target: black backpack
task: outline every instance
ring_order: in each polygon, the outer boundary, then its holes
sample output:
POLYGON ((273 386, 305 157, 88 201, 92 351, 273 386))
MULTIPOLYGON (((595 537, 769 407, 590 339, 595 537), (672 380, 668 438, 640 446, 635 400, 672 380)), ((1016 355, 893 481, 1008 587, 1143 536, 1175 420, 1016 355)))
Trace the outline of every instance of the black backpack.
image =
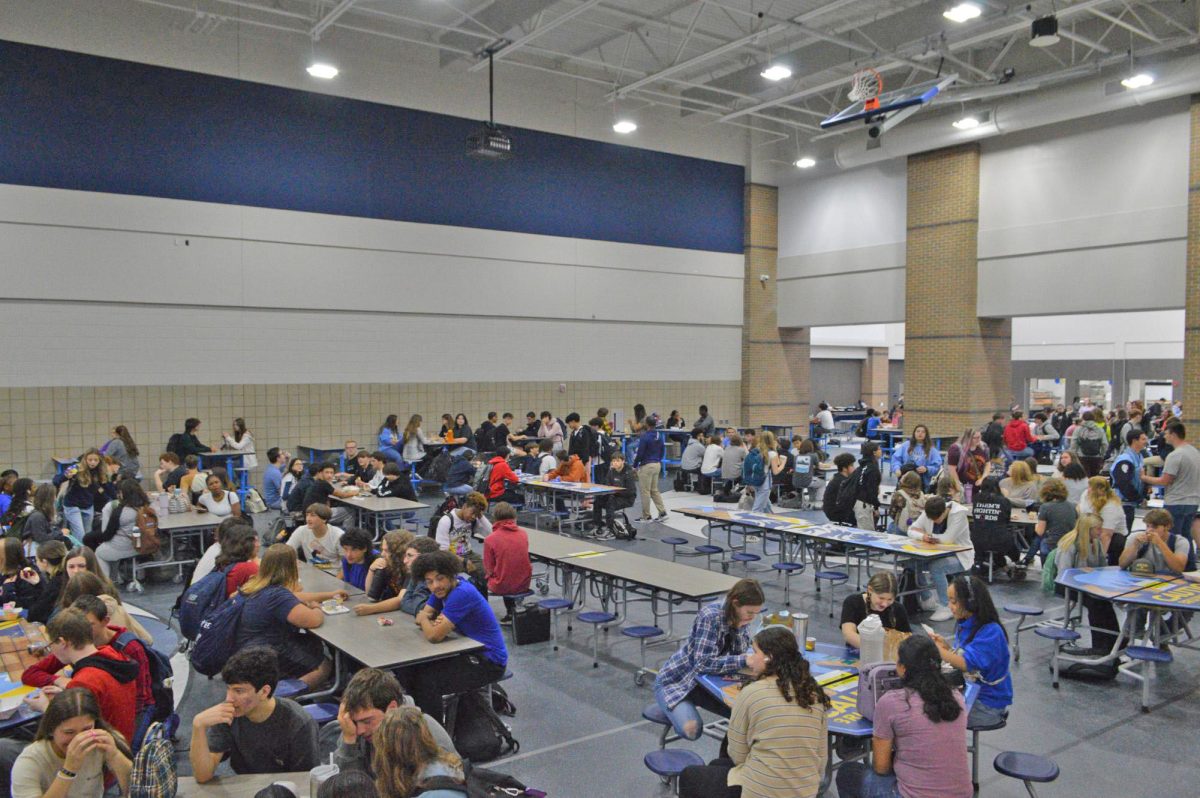
POLYGON ((115 637, 110 643, 114 649, 123 654, 128 644, 135 640, 142 644, 149 665, 151 680, 151 690, 155 703, 155 709, 152 717, 153 721, 165 721, 174 711, 174 699, 172 687, 173 671, 170 661, 164 654, 138 638, 133 632, 127 630, 115 637))
POLYGON ((182 452, 184 435, 181 433, 173 433, 170 437, 166 446, 166 451, 176 454, 182 458, 183 454, 182 452))
POLYGON ((474 431, 474 435, 477 452, 489 452, 494 451, 493 431, 494 426, 486 428, 482 425, 474 431))
POLYGON ((441 790, 457 792, 470 798, 494 798, 501 795, 523 795, 527 794, 525 785, 511 776, 491 770, 472 766, 471 761, 463 761, 464 782, 445 776, 432 777, 418 784, 412 796, 418 796, 428 792, 441 790))
POLYGON ((1103 455, 1103 445, 1100 437, 1086 437, 1082 436, 1080 431, 1076 431, 1076 435, 1079 436, 1079 451, 1082 456, 1087 457, 1099 457, 1103 455))
POLYGON ((860 466, 848 476, 839 488, 835 501, 834 507, 840 517, 848 517, 853 511, 854 504, 857 499, 861 485, 861 475, 864 468, 860 466))
POLYGON ((426 474, 427 479, 434 482, 443 483, 447 480, 452 462, 452 456, 444 448, 433 460, 430 464, 426 474))
POLYGON ((599 457, 606 463, 610 461, 612 457, 618 450, 618 443, 614 438, 601 432, 597 434, 599 439, 598 445, 599 457))
POLYGON ((867 418, 863 418, 856 427, 854 433, 855 437, 865 437, 866 435, 867 421, 869 420, 867 418))
POLYGON ((287 501, 287 508, 289 512, 301 512, 304 508, 304 498, 314 481, 307 473, 306 475, 296 482, 289 493, 287 501))
POLYGON ((431 538, 435 538, 438 525, 442 517, 458 507, 456 496, 450 495, 435 510, 430 519, 427 531, 427 537, 431 538))
POLYGON ((485 690, 480 689, 459 695, 456 715, 451 733, 454 744, 460 756, 473 762, 486 762, 519 751, 519 744, 496 712, 485 690))

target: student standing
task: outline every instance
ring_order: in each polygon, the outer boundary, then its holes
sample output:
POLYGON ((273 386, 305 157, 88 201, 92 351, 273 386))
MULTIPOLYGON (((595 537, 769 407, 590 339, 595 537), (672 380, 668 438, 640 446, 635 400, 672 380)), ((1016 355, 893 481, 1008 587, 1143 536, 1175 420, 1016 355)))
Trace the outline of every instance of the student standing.
POLYGON ((921 478, 923 488, 927 490, 942 464, 941 454, 933 444, 928 428, 922 423, 914 428, 912 436, 909 440, 895 448, 891 460, 892 472, 899 473, 902 466, 908 463, 913 464, 921 478))
POLYGON ((239 417, 233 420, 231 432, 223 434, 223 449, 235 451, 242 455, 242 466, 248 469, 256 468, 258 464, 256 454, 254 439, 243 418, 239 417))
POLYGON ((316 722, 299 705, 289 699, 275 697, 274 693, 280 678, 279 661, 275 651, 262 645, 243 649, 232 655, 220 673, 227 689, 224 701, 199 713, 193 719, 189 758, 196 781, 201 784, 211 781, 219 764, 227 758, 236 774, 308 771, 318 765, 319 759, 316 722))
POLYGON ((733 675, 746 666, 752 633, 752 625, 757 621, 765 600, 760 584, 754 579, 741 579, 734 585, 724 599, 704 606, 697 615, 689 636, 658 672, 654 688, 656 701, 669 718, 676 733, 690 740, 698 740, 703 730, 698 708, 704 708, 717 714, 725 714, 727 710, 722 702, 710 696, 698 682, 698 677, 703 674, 733 675))
POLYGON ((772 512, 770 497, 774 482, 786 465, 786 459, 777 450, 777 442, 772 432, 764 430, 758 437, 756 448, 763 462, 764 482, 754 488, 755 493, 752 508, 752 512, 768 513, 772 512))
MULTIPOLYGON (((1056 552, 1055 565, 1060 573, 1072 568, 1089 567, 1106 567, 1109 563, 1108 553, 1112 534, 1106 535, 1101 527, 1102 522, 1100 516, 1093 514, 1080 514, 1075 528, 1060 540, 1056 552)), ((1088 613, 1088 625, 1091 636, 1090 648, 1068 647, 1071 654, 1109 653, 1117 640, 1119 625, 1112 602, 1081 591, 1082 602, 1088 613)))
POLYGON ((680 774, 680 795, 684 798, 793 798, 812 798, 819 794, 826 763, 828 742, 827 711, 831 702, 813 676, 793 632, 783 627, 769 627, 756 634, 746 664, 754 680, 742 688, 733 704, 727 736, 729 758, 720 758, 705 766, 690 766, 680 774))
POLYGON ((834 457, 835 474, 828 483, 823 497, 822 510, 829 521, 852 526, 856 523, 853 507, 843 510, 839 509, 837 499, 843 485, 851 476, 854 470, 855 462, 853 455, 847 452, 843 452, 834 457))
POLYGON ((537 437, 550 440, 552 447, 552 451, 557 452, 563 448, 564 431, 561 426, 549 411, 543 411, 540 416, 541 422, 537 433, 537 437))
POLYGON ((1174 419, 1169 419, 1164 430, 1165 441, 1173 450, 1167 455, 1161 474, 1157 477, 1142 475, 1142 481, 1150 485, 1164 486, 1164 508, 1174 519, 1173 533, 1192 541, 1192 527, 1200 502, 1200 451, 1188 443, 1184 424, 1174 419))
POLYGON ((859 529, 874 530, 880 502, 879 497, 879 490, 882 480, 882 475, 879 465, 882 455, 882 450, 879 444, 873 441, 868 441, 862 444, 859 465, 862 472, 859 476, 859 485, 854 507, 855 522, 859 529))
POLYGON ((656 424, 654 417, 649 417, 644 420, 644 431, 639 434, 633 467, 637 470, 641 495, 642 521, 650 521, 650 505, 652 500, 659 514, 654 520, 664 520, 668 514, 659 487, 659 479, 661 472, 663 456, 663 443, 655 428, 656 424))
POLYGON ((280 511, 282 504, 282 491, 283 469, 287 462, 287 453, 282 451, 277 447, 271 447, 267 454, 268 464, 263 473, 263 500, 269 510, 280 511))
POLYGON ((576 455, 586 465, 590 465, 594 447, 594 434, 591 428, 582 424, 580 415, 576 412, 571 412, 565 419, 569 432, 567 450, 569 455, 576 455))
POLYGON ((693 425, 693 429, 699 429, 705 438, 712 436, 715 431, 715 421, 709 414, 708 405, 700 405, 698 409, 698 417, 693 425))
POLYGON ((56 484, 65 485, 59 490, 62 498, 63 515, 73 538, 78 542, 82 542, 85 535, 91 532, 97 500, 104 497, 108 478, 99 451, 93 448, 84 453, 78 464, 67 470, 61 480, 56 479, 56 484))
POLYGON ((967 679, 978 682, 981 689, 968 717, 968 728, 991 725, 1005 719, 1013 699, 1013 686, 1010 670, 1010 653, 1007 635, 985 583, 979 577, 959 575, 949 587, 949 605, 956 620, 955 633, 952 645, 936 633, 931 636, 943 661, 964 673, 967 679))

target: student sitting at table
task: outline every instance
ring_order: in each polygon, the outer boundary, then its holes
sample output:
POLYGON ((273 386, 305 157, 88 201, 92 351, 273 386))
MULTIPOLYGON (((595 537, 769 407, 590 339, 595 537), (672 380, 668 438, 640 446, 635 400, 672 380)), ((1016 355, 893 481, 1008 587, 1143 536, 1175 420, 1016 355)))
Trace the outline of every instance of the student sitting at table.
POLYGON ((367 482, 374 476, 374 471, 371 465, 371 453, 366 450, 356 450, 354 457, 346 461, 346 471, 335 474, 335 479, 340 479, 350 484, 357 485, 360 481, 367 482))
POLYGON ((540 458, 538 456, 538 445, 535 443, 526 443, 523 447, 524 454, 516 459, 516 466, 522 474, 538 474, 540 458))
POLYGON ((854 526, 856 522, 852 505, 840 508, 837 500, 843 484, 849 479, 855 469, 856 462, 853 454, 845 451, 836 456, 833 461, 836 471, 827 486, 823 498, 822 510, 830 522, 854 526))
POLYGON ((500 418, 500 420, 494 427, 491 432, 492 449, 502 445, 506 446, 513 447, 509 439, 511 434, 511 429, 513 421, 513 414, 509 412, 505 412, 500 418))
POLYGON ((857 762, 841 763, 836 780, 839 798, 970 798, 974 791, 966 749, 962 744, 967 728, 967 713, 962 695, 950 686, 940 672, 941 660, 937 646, 927 637, 913 636, 903 641, 899 646, 897 668, 903 687, 887 692, 877 699, 873 723, 872 766, 857 762))
POLYGON ((384 498, 397 498, 416 502, 416 496, 411 481, 398 464, 389 462, 383 469, 383 479, 373 491, 374 495, 384 498))
MULTIPOLYGON (((407 456, 402 457, 400 450, 402 444, 406 452, 408 448, 409 432, 408 426, 404 432, 403 440, 399 430, 397 414, 389 414, 378 430, 377 436, 378 450, 389 460, 397 463, 408 460, 407 456)), ((420 423, 419 416, 413 416, 417 421, 418 428, 420 423)), ((408 425, 412 426, 412 419, 408 425)), ((423 449, 421 454, 423 458, 423 449)))
POLYGON ((520 484, 520 479, 510 466, 507 459, 510 453, 508 446, 500 446, 495 450, 494 455, 489 462, 491 466, 488 494, 489 503, 505 502, 509 503, 520 502, 523 498, 520 492, 516 490, 516 486, 520 484))
MULTIPOLYGON (((313 482, 305 494, 302 507, 307 507, 315 503, 330 505, 330 497, 348 498, 358 494, 354 491, 336 487, 333 483, 333 477, 335 470, 332 464, 317 464, 317 468, 312 472, 313 482)), ((348 508, 339 507, 333 510, 333 521, 339 524, 348 514, 348 508)))
POLYGON ((552 450, 556 453, 563 449, 564 430, 558 422, 548 410, 544 410, 540 415, 541 420, 535 437, 549 439, 552 446, 552 450))
POLYGON ((1012 503, 1000 490, 1000 479, 990 476, 983 480, 972 506, 973 523, 971 535, 976 554, 975 569, 982 574, 988 573, 990 568, 1003 568, 1012 581, 1023 581, 1026 576, 1026 568, 1020 563, 1021 557, 1011 523, 1012 503))
POLYGON ((870 615, 877 615, 885 628, 908 633, 912 631, 907 614, 902 604, 896 601, 897 585, 896 575, 889 571, 876 571, 869 579, 864 593, 854 593, 847 596, 843 603, 840 624, 843 637, 847 645, 854 648, 860 648, 858 625, 870 615))
POLYGON ((461 556, 470 550, 470 540, 472 536, 485 537, 491 533, 492 527, 486 516, 488 501, 480 492, 472 492, 465 497, 461 506, 443 515, 437 525, 434 538, 441 550, 452 550, 461 556), (454 548, 450 549, 453 542, 454 548))
POLYGON ((1080 499, 1087 490, 1088 479, 1082 465, 1077 462, 1069 462, 1063 469, 1059 477, 1064 483, 1067 489, 1067 502, 1078 505, 1080 499))
POLYGON ((597 540, 610 540, 616 537, 615 513, 632 507, 636 498, 638 482, 637 474, 627 463, 623 452, 618 450, 612 455, 603 484, 623 489, 620 493, 601 495, 594 498, 592 508, 592 529, 597 540))
POLYGON ((723 453, 720 437, 713 435, 708 438, 701 462, 698 492, 703 495, 710 495, 713 491, 713 480, 720 478, 723 453))
POLYGON ((493 531, 483 541, 483 562, 489 593, 503 596, 506 613, 500 624, 511 624, 517 601, 509 596, 529 590, 532 573, 529 552, 528 534, 516 524, 517 512, 508 502, 501 501, 493 505, 493 531))
POLYGON ((765 599, 760 585, 755 579, 740 579, 722 600, 707 604, 697 614, 689 636, 657 673, 654 689, 656 701, 669 718, 676 733, 690 740, 700 739, 703 729, 698 707, 724 716, 728 711, 722 701, 711 696, 698 682, 699 675, 708 674, 731 676, 746 666, 752 631, 751 625, 758 621, 765 599))
MULTIPOLYGON (((46 637, 49 642, 49 654, 61 663, 72 667, 72 675, 65 685, 66 689, 77 687, 87 688, 95 695, 103 717, 128 741, 133 740, 136 723, 138 665, 108 645, 96 647, 91 625, 81 611, 71 608, 60 611, 46 626, 46 637)), ((30 695, 25 700, 30 707, 39 712, 45 711, 51 695, 62 686, 45 686, 39 696, 30 695)), ((41 679, 44 671, 27 669, 22 675, 22 682, 30 686, 41 679)))
POLYGON ((473 483, 476 472, 475 466, 468 457, 460 455, 451 457, 451 463, 443 489, 446 494, 454 496, 463 496, 474 490, 473 483))
POLYGON ((755 680, 741 688, 733 705, 727 734, 728 758, 721 757, 704 766, 689 766, 680 775, 680 795, 684 798, 774 798, 778 796, 810 798, 819 795, 827 757, 829 698, 813 677, 794 634, 784 627, 769 627, 756 633, 745 664, 755 680))
POLYGON ((330 598, 347 598, 346 591, 302 592, 295 550, 286 544, 274 544, 262 554, 258 573, 239 589, 233 598, 245 600, 235 644, 236 651, 251 645, 267 645, 279 653, 283 678, 298 678, 311 688, 327 682, 332 670, 332 663, 325 655, 321 641, 314 635, 302 634, 301 630, 320 627, 325 619, 318 603, 330 598))
POLYGON ((254 529, 252 520, 248 516, 224 518, 217 527, 214 536, 215 540, 202 554, 193 571, 190 584, 194 584, 214 570, 216 561, 221 552, 221 544, 225 535, 230 529, 240 526, 246 526, 254 529))
MULTIPOLYGON (((1108 553, 1111 537, 1102 527, 1102 519, 1098 515, 1087 513, 1079 516, 1074 529, 1062 537, 1057 547, 1055 565, 1059 574, 1071 568, 1090 567, 1105 567, 1109 565, 1108 553)), ((1067 653, 1088 655, 1096 653, 1109 653, 1117 640, 1120 627, 1112 602, 1081 591, 1082 602, 1088 613, 1091 644, 1090 648, 1078 647, 1064 647, 1067 653)))
POLYGON ((150 500, 138 481, 133 479, 121 480, 117 499, 106 504, 101 514, 101 527, 99 532, 88 532, 83 541, 96 552, 101 569, 105 576, 109 575, 110 563, 136 556, 137 550, 134 535, 140 535, 139 519, 158 518, 150 504, 150 500))
POLYGON ((556 453, 557 466, 551 470, 545 475, 545 479, 550 480, 558 479, 565 482, 582 483, 589 482, 586 468, 577 455, 569 455, 565 450, 561 450, 556 453))
POLYGON ((503 677, 508 658, 504 639, 496 618, 487 601, 468 579, 458 577, 463 567, 461 558, 449 552, 439 551, 418 556, 411 569, 416 578, 423 579, 431 594, 427 604, 416 616, 416 622, 425 638, 432 643, 442 642, 452 630, 485 646, 482 653, 473 652, 404 669, 402 679, 409 678, 414 701, 422 710, 440 722, 444 721, 443 696, 465 692, 491 684, 503 677))
POLYGON ((365 590, 368 570, 377 555, 373 550, 373 539, 370 533, 360 528, 352 527, 345 530, 340 539, 342 580, 361 590, 365 590))
MULTIPOLYGON (((309 504, 304 515, 305 525, 296 529, 288 539, 288 546, 292 546, 308 564, 322 558, 327 563, 336 563, 341 554, 342 529, 328 522, 333 515, 328 504, 309 504)), ((397 463, 387 463, 392 467, 397 463)))
POLYGON ((1195 556, 1190 540, 1173 532, 1173 519, 1169 512, 1163 509, 1151 509, 1144 517, 1146 529, 1130 535, 1117 563, 1122 568, 1138 572, 1179 575, 1186 571, 1195 571, 1195 556))
POLYGON ((182 477, 187 473, 187 469, 181 466, 179 456, 172 452, 163 452, 159 457, 159 469, 154 472, 155 489, 160 492, 167 491, 180 486, 182 477))
POLYGON ((940 496, 935 496, 926 501, 925 510, 910 527, 908 536, 926 543, 941 543, 964 546, 965 550, 952 555, 924 560, 914 567, 928 574, 936 591, 936 601, 931 591, 926 590, 921 597, 921 608, 934 612, 930 620, 937 622, 948 620, 953 617, 953 608, 949 606, 947 579, 950 575, 968 570, 972 567, 975 556, 969 530, 969 513, 966 507, 954 501, 948 502, 940 496))
POLYGON ((46 623, 56 610, 66 579, 64 564, 67 552, 66 546, 59 540, 50 540, 38 545, 35 560, 36 568, 24 567, 19 578, 38 589, 38 594, 26 608, 27 620, 34 623, 46 623))
POLYGON ((911 524, 923 512, 926 496, 922 491, 922 477, 910 462, 906 466, 910 469, 901 475, 890 502, 890 513, 891 519, 887 532, 894 534, 906 535, 911 524))
MULTIPOLYGON (((1077 509, 1067 501, 1066 486, 1060 479, 1050 478, 1042 486, 1040 492, 1041 505, 1038 511, 1037 522, 1034 528, 1035 536, 1026 555, 1026 564, 1031 563, 1034 555, 1039 553, 1044 562, 1050 550, 1056 547, 1060 539, 1074 527, 1078 513, 1077 509)), ((1021 464, 1015 462, 1014 467, 1021 464)))
MULTIPOLYGON (((373 761, 374 753, 373 739, 387 713, 412 704, 396 677, 390 672, 374 668, 363 668, 356 673, 347 684, 340 703, 337 719, 341 734, 332 761, 343 771, 361 771, 374 777, 373 761)), ((439 722, 427 715, 423 715, 423 722, 438 747, 443 751, 456 753, 452 739, 439 722)))
POLYGON ((50 701, 40 720, 32 743, 19 754, 11 770, 11 798, 102 798, 106 793, 106 782, 112 781, 122 795, 128 790, 133 755, 126 740, 104 719, 95 695, 88 689, 76 687, 57 694, 50 701))
POLYGON ((308 771, 320 764, 316 722, 300 705, 287 698, 275 698, 274 693, 281 676, 278 654, 264 645, 241 649, 230 657, 220 673, 226 687, 225 700, 197 714, 193 719, 189 758, 195 779, 200 785, 211 781, 219 764, 227 758, 236 774, 308 771))
POLYGON ((451 454, 464 454, 468 452, 478 452, 479 448, 469 421, 464 413, 458 413, 453 420, 452 434, 446 438, 446 443, 458 444, 457 448, 451 449, 451 454))
POLYGON ((227 487, 219 474, 214 472, 208 476, 205 483, 207 490, 199 499, 196 506, 198 512, 209 512, 218 517, 232 516, 237 517, 242 514, 239 497, 237 493, 227 487))
POLYGON ((392 611, 399 608, 407 577, 407 569, 404 561, 407 547, 415 538, 414 534, 406 530, 393 530, 383 536, 378 557, 372 563, 368 571, 365 591, 370 603, 356 605, 353 609, 358 616, 392 611))
POLYGON ((5 537, 0 545, 0 604, 14 603, 20 610, 29 607, 41 593, 41 588, 21 578, 21 571, 28 566, 20 537, 5 537))
POLYGON ((429 798, 459 798, 467 793, 463 764, 458 755, 441 749, 418 708, 407 706, 397 708, 385 714, 376 735, 377 741, 372 764, 376 774, 375 785, 379 795, 388 798, 398 798, 419 795, 429 798))
POLYGON ((1010 653, 1007 633, 996 610, 986 583, 974 576, 958 575, 949 588, 949 602, 956 621, 953 646, 937 633, 931 635, 943 661, 965 674, 966 679, 980 683, 980 691, 968 717, 968 728, 992 725, 1006 718, 1013 699, 1013 686, 1010 670, 1010 653))
POLYGON ((227 530, 221 541, 221 550, 214 564, 215 570, 226 570, 226 597, 231 596, 258 572, 259 542, 258 535, 253 526, 246 524, 238 524, 227 530))
POLYGON ((688 443, 681 456, 680 468, 683 474, 692 476, 698 479, 701 474, 704 457, 706 450, 703 432, 698 429, 693 429, 688 443))
MULTIPOLYGON (((376 451, 371 454, 369 459, 371 476, 368 480, 364 480, 360 477, 355 480, 354 484, 361 489, 374 493, 377 488, 384 480, 384 471, 388 463, 391 462, 382 452, 376 451)), ((400 468, 402 474, 404 469, 400 468)))
POLYGON ((891 459, 892 470, 897 473, 905 463, 913 463, 921 479, 923 488, 928 489, 934 476, 940 469, 942 462, 941 454, 934 445, 928 429, 924 424, 919 424, 914 427, 912 436, 909 440, 895 447, 891 459))
POLYGON ((288 505, 301 503, 304 493, 311 484, 311 476, 305 462, 299 458, 290 458, 281 482, 280 492, 282 505, 285 511, 291 509, 288 505), (295 499, 293 501, 293 492, 300 490, 295 499))
POLYGON ((553 444, 549 439, 541 441, 538 445, 537 456, 537 473, 541 479, 546 479, 549 473, 557 467, 558 462, 553 450, 553 444))
POLYGON ((191 502, 195 495, 203 492, 204 488, 203 480, 196 485, 192 485, 201 474, 199 467, 200 461, 199 457, 193 454, 185 456, 183 461, 184 473, 180 478, 179 487, 186 498, 191 502))
POLYGON ((1039 485, 1028 465, 1022 460, 1017 460, 1009 466, 1008 476, 1001 480, 1000 485, 1002 491, 1016 508, 1025 508, 1039 501, 1039 485))
POLYGON ((286 466, 288 454, 277 447, 273 447, 268 450, 267 455, 268 464, 264 470, 262 496, 268 510, 278 511, 282 510, 282 492, 283 470, 286 466))

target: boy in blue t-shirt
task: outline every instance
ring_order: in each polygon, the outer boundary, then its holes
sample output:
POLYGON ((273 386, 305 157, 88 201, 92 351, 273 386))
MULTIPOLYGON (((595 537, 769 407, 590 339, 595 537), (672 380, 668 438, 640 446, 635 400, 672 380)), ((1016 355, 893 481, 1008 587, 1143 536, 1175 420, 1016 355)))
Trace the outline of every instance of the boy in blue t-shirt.
POLYGON ((339 541, 342 552, 342 580, 353 585, 361 590, 365 590, 369 567, 377 555, 372 551, 373 541, 369 532, 359 528, 351 528, 344 531, 339 541))
POLYGON ((451 659, 439 660, 408 669, 406 674, 415 703, 426 713, 440 721, 444 721, 442 696, 470 691, 498 681, 503 677, 508 659, 507 650, 499 624, 487 601, 467 579, 458 579, 462 568, 462 560, 451 552, 439 550, 420 555, 411 565, 411 572, 417 579, 423 579, 431 594, 427 604, 416 616, 416 622, 427 640, 434 643, 442 642, 452 631, 483 644, 482 652, 465 653, 451 659))

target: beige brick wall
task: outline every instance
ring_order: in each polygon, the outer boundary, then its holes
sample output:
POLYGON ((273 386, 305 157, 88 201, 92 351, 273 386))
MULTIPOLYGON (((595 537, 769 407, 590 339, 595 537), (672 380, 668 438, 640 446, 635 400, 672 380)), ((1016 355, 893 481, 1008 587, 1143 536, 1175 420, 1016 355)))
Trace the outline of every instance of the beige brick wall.
POLYGON ((778 188, 748 183, 745 196, 745 265, 743 308, 741 396, 745 423, 753 425, 767 423, 805 425, 810 414, 810 338, 808 328, 782 328, 778 326, 777 285, 778 188), (765 282, 760 279, 760 275, 768 275, 765 282))
POLYGON ((53 474, 52 456, 73 456, 108 439, 110 427, 122 423, 129 427, 141 450, 143 473, 149 473, 171 433, 181 430, 187 416, 202 419, 201 440, 211 445, 238 415, 245 418, 254 435, 260 455, 274 445, 293 451, 298 443, 333 447, 350 437, 373 447, 375 432, 386 415, 396 412, 403 424, 413 412, 423 415, 427 431, 436 432, 442 412, 464 412, 476 428, 489 411, 512 412, 521 423, 526 412, 547 409, 561 417, 576 410, 587 420, 600 405, 631 415, 634 402, 664 415, 677 408, 688 422, 696 418, 698 404, 707 403, 714 418, 741 422, 739 383, 735 381, 594 382, 567 383, 564 393, 552 382, 270 385, 0 388, 0 468, 14 467, 24 475, 42 478, 53 474))
POLYGON ((906 428, 923 422, 938 436, 958 435, 967 426, 977 426, 996 410, 1006 408, 1011 402, 1011 321, 977 318, 977 253, 980 149, 977 143, 908 157, 905 386, 906 428))
POLYGON ((890 399, 889 394, 889 370, 888 349, 884 347, 870 347, 863 361, 862 370, 862 399, 870 406, 877 408, 888 407, 890 399))

